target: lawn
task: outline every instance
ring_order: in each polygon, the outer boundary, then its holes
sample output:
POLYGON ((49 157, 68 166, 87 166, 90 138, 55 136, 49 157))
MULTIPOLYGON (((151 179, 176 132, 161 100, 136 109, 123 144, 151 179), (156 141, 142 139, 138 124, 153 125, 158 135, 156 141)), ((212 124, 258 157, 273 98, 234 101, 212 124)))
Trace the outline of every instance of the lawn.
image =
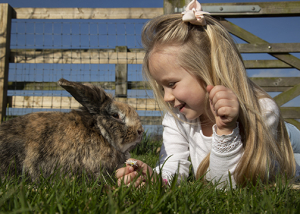
MULTIPOLYGON (((230 189, 218 189, 212 184, 204 184, 190 176, 186 181, 177 186, 175 180, 169 187, 163 187, 162 182, 158 181, 152 184, 141 188, 137 188, 124 186, 118 187, 114 177, 103 179, 88 180, 84 176, 80 178, 60 178, 55 176, 51 178, 41 178, 40 183, 33 183, 24 178, 20 181, 17 179, 2 179, 0 182, 0 213, 300 213, 300 190, 290 185, 286 182, 279 181, 274 185, 265 185, 258 183, 256 186, 248 185, 244 188, 230 189)), ((137 158, 148 163, 150 166, 154 167, 159 157, 159 149, 161 141, 152 139, 150 135, 145 135, 143 142, 132 153, 132 157, 137 158)))

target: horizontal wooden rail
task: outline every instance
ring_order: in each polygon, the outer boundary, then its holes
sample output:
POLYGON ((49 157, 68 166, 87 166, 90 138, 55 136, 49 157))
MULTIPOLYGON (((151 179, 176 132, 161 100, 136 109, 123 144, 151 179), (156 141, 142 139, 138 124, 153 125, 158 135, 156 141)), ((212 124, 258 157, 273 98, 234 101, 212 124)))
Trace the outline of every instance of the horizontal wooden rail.
MULTIPOLYGON (((10 63, 47 63, 70 64, 142 64, 145 53, 142 49, 133 49, 128 52, 117 52, 113 49, 78 49, 74 50, 58 49, 46 49, 42 50, 38 49, 12 49, 10 53, 10 63)), ((237 44, 240 49, 241 53, 257 53, 261 52, 266 53, 273 53, 300 52, 300 43, 294 43, 291 45, 284 43, 275 44, 262 44, 258 45, 248 44, 237 44), (281 46, 283 49, 279 50, 281 46)), ((290 68, 290 65, 279 60, 245 60, 245 66, 252 69, 257 68, 290 68)))
POLYGON ((280 92, 285 91, 290 89, 296 85, 299 84, 300 80, 300 77, 251 77, 250 79, 265 90, 265 91, 270 92, 280 92))
POLYGON ((14 8, 15 12, 15 18, 20 19, 151 19, 158 16, 163 14, 163 8, 14 8))
MULTIPOLYGON (((44 109, 42 108, 50 109, 48 108, 55 109, 76 109, 80 107, 80 104, 72 97, 58 97, 52 96, 54 97, 46 96, 10 96, 12 97, 8 97, 8 102, 7 102, 10 107, 17 108, 39 108, 44 109)), ((159 111, 159 107, 154 99, 140 98, 114 98, 118 101, 126 103, 130 105, 136 109, 136 110, 157 111, 159 111)))
MULTIPOLYGON (((8 90, 64 90, 55 82, 8 82, 8 90)), ((135 90, 141 89, 142 90, 151 90, 151 89, 147 82, 141 81, 128 81, 127 84, 128 89, 135 90)), ((103 88, 107 90, 115 90, 116 88, 116 83, 114 82, 81 82, 84 84, 91 84, 102 87, 103 88)))
POLYGON ((144 125, 162 125, 162 119, 164 119, 160 116, 140 116, 141 122, 144 125))
MULTIPOLYGON (((8 98, 8 103, 10 107, 17 108, 28 108, 49 109, 78 109, 81 105, 72 97, 52 97, 30 96, 13 96, 8 98)), ((116 98, 117 101, 123 102, 128 104, 132 106, 137 110, 156 111, 160 110, 155 100, 153 99, 148 99, 126 98, 116 98)), ((300 119, 300 107, 280 107, 281 111, 284 118, 289 118, 300 119)))
POLYGON ((299 119, 300 119, 300 107, 281 107, 280 109, 282 114, 284 118, 299 119))
POLYGON ((11 50, 10 57, 10 62, 19 63, 47 63, 70 64, 142 64, 145 53, 140 51, 141 52, 117 52, 113 49, 109 49, 105 50, 99 49, 64 50, 55 49, 51 50, 48 49, 44 50, 29 50, 15 49, 11 50))
POLYGON ((245 67, 248 69, 264 69, 281 68, 292 68, 292 66, 282 61, 278 60, 244 60, 245 67))
MULTIPOLYGON (((14 18, 21 19, 150 19, 158 16, 164 13, 164 8, 14 8, 15 12, 14 18)), ((254 11, 242 12, 233 12, 235 13, 222 12, 222 8, 217 12, 211 12, 211 16, 217 16, 236 18, 253 16, 258 17, 270 16, 274 17, 283 16, 300 16, 300 1, 290 1, 288 2, 259 2, 237 3, 203 3, 202 5, 203 9, 209 12, 209 7, 212 6, 220 7, 225 6, 241 6, 254 5, 259 7, 259 12, 254 11)))
MULTIPOLYGON (((251 77, 250 79, 263 88, 268 92, 285 91, 291 88, 296 85, 300 83, 300 77, 251 77)), ((55 82, 8 82, 8 90, 64 90, 55 82)), ((151 90, 151 89, 147 82, 143 81, 128 81, 127 83, 128 89, 133 90, 151 90)), ((115 82, 90 82, 89 83, 94 85, 99 86, 107 90, 115 90, 115 82)), ((85 84, 89 84, 87 82, 83 82, 85 84)))
POLYGON ((271 43, 267 44, 237 44, 237 46, 240 52, 243 53, 281 53, 300 52, 300 43, 271 43))

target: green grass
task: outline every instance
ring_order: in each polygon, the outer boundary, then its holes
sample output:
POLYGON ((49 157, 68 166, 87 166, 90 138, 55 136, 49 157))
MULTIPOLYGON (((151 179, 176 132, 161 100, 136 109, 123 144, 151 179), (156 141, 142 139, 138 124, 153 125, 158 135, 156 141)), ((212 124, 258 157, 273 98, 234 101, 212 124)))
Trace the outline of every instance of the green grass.
MULTIPOLYGON (((210 184, 206 185, 190 177, 188 182, 183 182, 179 185, 175 185, 175 181, 168 187, 163 187, 161 181, 159 181, 141 188, 137 188, 124 186, 118 187, 114 178, 95 180, 87 180, 84 176, 81 178, 63 178, 55 177, 51 179, 47 179, 41 178, 40 183, 34 183, 29 181, 24 178, 20 182, 17 178, 13 179, 2 179, 0 182, 0 213, 300 213, 300 190, 292 189, 285 183, 278 181, 276 185, 264 185, 259 183, 255 186, 249 185, 244 188, 240 188, 232 190, 217 189, 214 185, 210 184)), ((143 143, 132 152, 132 157, 141 159, 146 162, 152 167, 154 167, 159 157, 157 151, 162 142, 152 140, 147 134, 144 138, 143 143)))

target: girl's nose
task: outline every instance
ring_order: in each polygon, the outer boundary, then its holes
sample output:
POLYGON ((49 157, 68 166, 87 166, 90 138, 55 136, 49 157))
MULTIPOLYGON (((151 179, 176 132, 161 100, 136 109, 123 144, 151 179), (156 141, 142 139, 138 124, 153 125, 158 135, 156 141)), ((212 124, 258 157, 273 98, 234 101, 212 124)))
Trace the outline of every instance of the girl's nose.
POLYGON ((167 89, 167 91, 165 88, 164 95, 164 101, 166 102, 170 102, 174 101, 175 97, 174 96, 171 92, 171 91, 167 89))

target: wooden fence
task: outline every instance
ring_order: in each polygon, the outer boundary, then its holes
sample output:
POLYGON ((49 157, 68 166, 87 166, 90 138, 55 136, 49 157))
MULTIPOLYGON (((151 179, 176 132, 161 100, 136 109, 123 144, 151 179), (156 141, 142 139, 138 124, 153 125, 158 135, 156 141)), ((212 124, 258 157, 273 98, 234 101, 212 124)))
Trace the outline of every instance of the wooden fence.
MULTIPOLYGON (((115 96, 120 100, 128 103, 140 110, 155 111, 159 110, 155 100, 147 98, 127 98, 127 90, 133 89, 138 90, 150 89, 146 82, 136 81, 127 81, 127 70, 128 64, 141 64, 145 52, 141 49, 129 49, 125 46, 119 46, 114 49, 80 49, 76 50, 60 49, 10 49, 11 19, 149 19, 167 13, 180 12, 186 1, 170 1, 164 0, 164 8, 75 8, 13 8, 6 4, 0 4, 0 90, 1 122, 5 116, 7 105, 17 108, 44 108, 63 109, 76 108, 80 105, 74 100, 67 97, 7 96, 7 90, 61 90, 55 82, 49 82, 33 83, 29 82, 21 83, 8 82, 8 69, 9 63, 46 63, 69 64, 115 64, 115 82, 94 82, 106 89, 115 90, 115 96)), ((212 16, 222 17, 221 22, 232 34, 247 42, 249 44, 237 44, 241 53, 268 53, 278 60, 244 60, 246 68, 256 69, 273 68, 296 68, 300 71, 300 59, 288 53, 300 51, 300 43, 269 43, 234 24, 224 18, 255 17, 300 16, 300 2, 270 2, 264 3, 228 3, 202 4, 205 11, 210 11, 212 16), (235 11, 237 7, 241 12, 235 11)), ((300 95, 300 77, 272 77, 268 78, 251 78, 268 92, 282 92, 273 99, 281 106, 300 95)), ((300 129, 300 123, 295 119, 300 119, 300 107, 280 107, 285 120, 295 125, 300 129)), ((161 118, 157 116, 144 116, 141 121, 145 125, 161 125, 161 118)))

